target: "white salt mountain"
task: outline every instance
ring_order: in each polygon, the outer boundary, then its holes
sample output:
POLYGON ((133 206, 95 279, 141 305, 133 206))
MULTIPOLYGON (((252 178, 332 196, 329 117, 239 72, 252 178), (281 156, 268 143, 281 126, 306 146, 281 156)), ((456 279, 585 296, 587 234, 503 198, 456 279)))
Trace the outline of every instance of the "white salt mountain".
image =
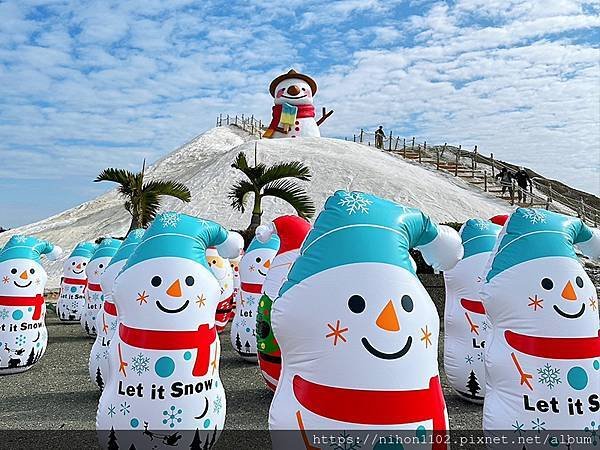
MULTIPOLYGON (((239 151, 245 152, 250 163, 254 163, 254 146, 256 142, 259 162, 270 164, 281 161, 301 160, 311 168, 313 180, 305 185, 319 212, 327 198, 339 189, 364 191, 419 208, 439 223, 454 221, 463 222, 472 217, 486 218, 509 212, 511 208, 504 202, 476 190, 465 182, 454 177, 431 170, 375 149, 348 141, 326 138, 280 139, 257 141, 237 128, 219 127, 210 130, 195 138, 153 164, 147 171, 148 178, 158 177, 177 180, 186 184, 191 189, 192 199, 187 205, 175 199, 166 198, 162 210, 174 210, 216 221, 232 229, 246 228, 250 221, 251 207, 243 214, 231 208, 228 196, 229 187, 243 175, 230 166, 239 151)), ((102 236, 124 236, 129 227, 130 217, 123 207, 123 200, 114 189, 95 199, 46 219, 0 234, 0 246, 14 234, 34 235, 53 242, 64 248, 67 255, 78 242, 102 236)), ((263 203, 265 223, 281 215, 294 213, 293 209, 283 201, 268 198, 263 203)), ((49 276, 47 288, 59 288, 63 260, 45 263, 49 276)), ((352 207, 361 208, 359 202, 352 207)))

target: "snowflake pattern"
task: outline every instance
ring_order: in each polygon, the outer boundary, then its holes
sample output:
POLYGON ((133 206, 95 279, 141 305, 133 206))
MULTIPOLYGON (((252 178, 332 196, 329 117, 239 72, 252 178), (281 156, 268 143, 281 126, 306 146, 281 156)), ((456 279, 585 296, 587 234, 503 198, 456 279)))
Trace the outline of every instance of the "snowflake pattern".
POLYGON ((524 423, 519 423, 519 421, 517 419, 514 424, 512 424, 513 429, 514 427, 514 433, 519 433, 521 436, 524 430, 524 423))
POLYGON ((15 242, 18 243, 23 243, 27 241, 27 237, 22 235, 15 235, 15 242))
POLYGON ((489 222, 485 221, 481 219, 475 219, 473 226, 479 230, 488 230, 489 228, 489 222))
POLYGON ((222 398, 219 396, 217 396, 214 401, 213 406, 213 412, 217 414, 219 414, 222 408, 222 398))
POLYGON ((110 326, 111 331, 115 331, 117 327, 117 321, 115 320, 113 321, 111 321, 110 326))
POLYGON ((175 228, 178 224, 181 219, 181 218, 180 214, 173 212, 167 212, 169 213, 164 213, 159 216, 159 220, 163 228, 175 228))
POLYGON ((537 369, 539 376, 538 381, 547 386, 550 390, 556 385, 561 383, 560 373, 560 369, 552 367, 548 362, 542 367, 537 369))
POLYGON ((527 208, 522 210, 522 214, 523 218, 529 220, 531 224, 546 223, 546 217, 540 210, 536 210, 531 208, 527 208))
POLYGON ((116 408, 115 406, 111 404, 108 408, 107 414, 109 417, 113 417, 116 413, 116 408))
POLYGON ((0 310, 0 319, 4 320, 4 319, 8 318, 9 314, 9 312, 7 308, 3 308, 1 309, 0 310))
POLYGON ((169 424, 170 429, 171 428, 175 428, 174 427, 176 423, 180 423, 182 422, 182 418, 178 416, 182 414, 182 409, 176 409, 176 407, 171 405, 170 410, 164 410, 163 413, 164 416, 168 416, 164 419, 162 420, 163 424, 169 424))
POLYGON ((128 402, 124 402, 120 404, 120 410, 121 412, 124 416, 130 413, 130 406, 132 406, 126 403, 128 402))
POLYGON ((102 358, 102 354, 99 352, 98 351, 95 355, 96 362, 97 361, 98 361, 102 358))
POLYGON ((479 352, 477 355, 477 360, 481 362, 485 361, 484 360, 484 352, 479 352))
POLYGON ((141 351, 138 355, 133 357, 131 363, 131 368, 137 375, 141 376, 145 372, 149 371, 150 358, 145 356, 141 351))
POLYGON ((545 424, 546 423, 539 418, 535 418, 537 419, 535 421, 531 421, 532 425, 532 430, 538 431, 538 433, 547 429, 544 428, 545 424))
POLYGON ((108 349, 105 349, 102 354, 102 358, 104 359, 108 359, 109 355, 109 353, 108 349))
POLYGON ((592 440, 592 443, 595 447, 599 442, 599 437, 600 425, 595 422, 596 421, 591 421, 589 428, 588 426, 584 427, 584 432, 589 433, 592 440))
POLYGON ((136 238, 138 239, 142 237, 145 232, 145 230, 141 229, 137 229, 133 231, 132 230, 132 235, 136 238))
POLYGON ((27 341, 27 340, 26 336, 21 334, 22 335, 18 335, 15 339, 15 344, 20 347, 24 345, 27 341))
POLYGON ((343 198, 339 201, 338 205, 346 208, 349 215, 359 212, 360 213, 368 214, 369 210, 368 206, 373 202, 365 198, 362 193, 356 192, 352 192, 343 194, 343 198))
POLYGON ((252 296, 248 296, 246 300, 246 305, 250 307, 252 307, 255 303, 255 298, 252 296))
POLYGON ((485 331, 491 328, 489 323, 488 322, 484 320, 482 323, 482 330, 485 331))
POLYGON ((471 355, 467 355, 465 358, 465 362, 469 364, 472 364, 473 362, 473 357, 471 355))
POLYGON ((71 310, 74 311, 78 310, 79 306, 79 302, 77 301, 72 301, 71 304, 71 310))

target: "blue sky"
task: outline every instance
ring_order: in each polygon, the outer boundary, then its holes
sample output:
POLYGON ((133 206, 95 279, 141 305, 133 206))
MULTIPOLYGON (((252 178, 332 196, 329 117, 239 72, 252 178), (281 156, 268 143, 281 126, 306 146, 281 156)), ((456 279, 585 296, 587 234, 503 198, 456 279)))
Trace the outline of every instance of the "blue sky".
POLYGON ((598 195, 600 191, 600 1, 566 0, 461 0, 444 2, 419 0, 357 0, 285 2, 246 0, 242 2, 199 0, 71 1, 11 0, 0 3, 0 226, 14 226, 38 220, 88 200, 111 187, 90 182, 107 165, 138 169, 144 157, 152 161, 212 126, 217 113, 245 113, 268 119, 272 102, 267 90, 270 79, 293 66, 314 76, 320 85, 315 104, 336 110, 321 130, 324 135, 337 137, 350 136, 358 129, 383 124, 389 131, 434 143, 460 143, 528 167, 598 195))

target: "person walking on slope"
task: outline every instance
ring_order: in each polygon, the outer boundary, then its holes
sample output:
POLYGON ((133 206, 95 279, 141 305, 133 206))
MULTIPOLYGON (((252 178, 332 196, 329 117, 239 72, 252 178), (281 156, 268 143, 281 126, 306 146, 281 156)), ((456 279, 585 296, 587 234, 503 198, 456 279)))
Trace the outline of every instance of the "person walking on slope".
POLYGON ((504 197, 505 192, 508 190, 512 202, 514 196, 512 183, 513 181, 513 177, 506 167, 503 167, 501 171, 495 177, 500 180, 500 182, 502 189, 501 193, 501 197, 504 197))
POLYGON ((520 166, 518 171, 515 173, 514 178, 519 188, 517 193, 518 197, 518 201, 525 203, 526 201, 527 192, 528 184, 530 189, 532 188, 532 181, 524 167, 520 166))
POLYGON ((380 125, 378 129, 375 132, 375 147, 378 149, 383 149, 384 145, 385 134, 382 126, 380 125))

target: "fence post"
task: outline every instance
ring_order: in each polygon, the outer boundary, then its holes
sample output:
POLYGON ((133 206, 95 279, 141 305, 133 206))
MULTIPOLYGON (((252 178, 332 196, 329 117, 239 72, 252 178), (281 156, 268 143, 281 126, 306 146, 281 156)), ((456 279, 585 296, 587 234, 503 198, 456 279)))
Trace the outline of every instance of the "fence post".
POLYGON ((439 170, 440 168, 440 152, 439 148, 436 148, 436 170, 439 170))
POLYGON ((414 152, 415 136, 414 138, 413 136, 412 141, 411 152, 414 152))
POLYGON ((226 119, 226 124, 229 125, 230 120, 229 115, 230 114, 227 114, 226 119))
POLYGON ((441 155, 443 157, 445 151, 447 146, 447 143, 444 143, 441 155))
POLYGON ((362 143, 363 143, 364 131, 361 127, 360 134, 360 138, 359 142, 362 143))
POLYGON ((235 120, 235 124, 237 127, 238 123, 238 117, 236 113, 235 120))
POLYGON ((477 161, 478 151, 478 147, 479 146, 475 145, 474 150, 474 169, 477 169, 477 161))
POLYGON ((403 157, 406 158, 406 140, 407 139, 403 138, 403 157))
POLYGON ((394 145, 394 150, 397 151, 398 147, 399 140, 399 136, 396 137, 395 147, 394 145))
MULTIPOLYGON (((424 141, 423 152, 426 152, 427 145, 426 141, 424 141)), ((420 151, 419 154, 419 163, 422 163, 422 156, 420 151)))
POLYGON ((392 132, 390 129, 389 138, 389 149, 387 150, 391 151, 392 149, 392 132))
POLYGON ((487 176, 487 170, 484 170, 484 191, 486 192, 488 191, 487 176))
POLYGON ((458 176, 458 168, 460 157, 461 147, 460 143, 459 146, 458 150, 456 154, 455 169, 455 176, 458 176))
POLYGON ((495 178, 495 169, 494 158, 494 154, 492 153, 490 154, 491 166, 492 174, 492 178, 495 178))

